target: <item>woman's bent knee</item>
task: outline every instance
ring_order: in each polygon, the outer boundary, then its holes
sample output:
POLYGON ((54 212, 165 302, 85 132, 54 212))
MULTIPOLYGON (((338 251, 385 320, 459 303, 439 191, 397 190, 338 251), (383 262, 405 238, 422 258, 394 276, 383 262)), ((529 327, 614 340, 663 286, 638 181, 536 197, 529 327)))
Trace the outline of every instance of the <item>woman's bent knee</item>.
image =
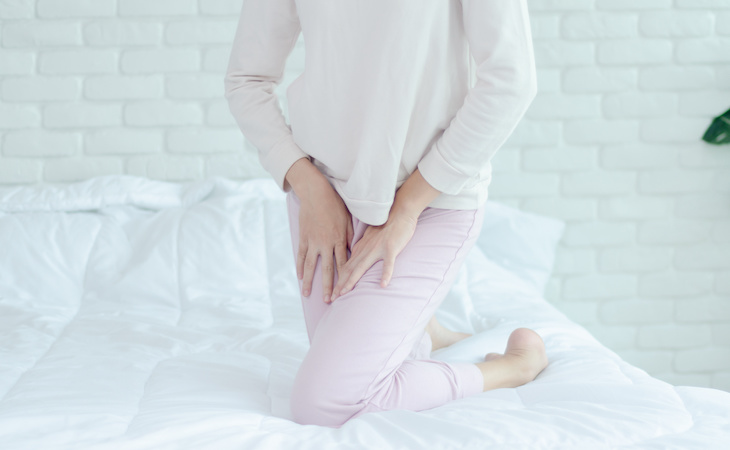
POLYGON ((330 384, 324 380, 316 383, 295 383, 291 394, 290 405, 293 421, 303 425, 316 425, 332 427, 340 427, 364 406, 359 405, 334 385, 330 384))

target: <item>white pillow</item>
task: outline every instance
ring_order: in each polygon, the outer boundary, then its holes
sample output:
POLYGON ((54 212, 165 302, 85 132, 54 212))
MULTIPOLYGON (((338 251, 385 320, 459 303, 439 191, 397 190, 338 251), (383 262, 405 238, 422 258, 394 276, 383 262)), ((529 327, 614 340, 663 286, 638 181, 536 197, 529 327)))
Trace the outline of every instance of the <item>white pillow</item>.
POLYGON ((535 287, 540 294, 544 293, 545 286, 553 270, 556 249, 565 229, 566 223, 558 219, 523 211, 495 201, 487 201, 485 205, 485 214, 483 227, 476 245, 481 249, 488 259, 514 273, 535 287))

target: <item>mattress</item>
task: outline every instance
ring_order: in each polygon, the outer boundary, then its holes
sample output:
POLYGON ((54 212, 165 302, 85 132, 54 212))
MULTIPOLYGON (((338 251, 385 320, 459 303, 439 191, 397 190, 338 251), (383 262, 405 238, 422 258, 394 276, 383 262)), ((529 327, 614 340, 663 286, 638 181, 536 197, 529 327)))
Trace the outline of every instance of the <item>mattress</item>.
POLYGON ((719 390, 668 384, 629 364, 546 301, 543 295, 565 223, 488 200, 482 232, 437 315, 445 326, 474 335, 431 355, 444 361, 477 362, 489 351, 503 352, 510 332, 519 326, 535 329, 544 339, 550 364, 534 381, 518 388, 493 390, 422 411, 395 410, 365 414, 336 429, 292 422, 288 403, 293 379, 308 347, 288 226, 285 197, 271 179, 236 181, 221 176, 185 183, 155 181, 136 176, 110 175, 70 184, 0 188, 0 449, 92 448, 97 449, 162 449, 167 448, 260 449, 458 449, 721 449, 730 448, 730 393, 719 390))

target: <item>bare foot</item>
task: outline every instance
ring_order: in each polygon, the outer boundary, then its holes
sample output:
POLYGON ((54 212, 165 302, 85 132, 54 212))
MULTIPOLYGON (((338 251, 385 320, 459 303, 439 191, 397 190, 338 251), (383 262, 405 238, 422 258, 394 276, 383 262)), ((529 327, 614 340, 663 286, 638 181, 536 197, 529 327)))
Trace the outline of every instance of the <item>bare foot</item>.
POLYGON ((492 353, 485 355, 484 362, 476 364, 480 369, 484 377, 484 391, 501 388, 509 388, 521 386, 535 379, 540 372, 546 367, 548 363, 543 340, 535 331, 527 328, 518 328, 511 333, 504 354, 492 353))
POLYGON ((449 346, 472 335, 467 333, 453 331, 446 328, 439 323, 434 315, 431 319, 426 328, 426 332, 430 335, 432 342, 432 351, 438 350, 438 349, 449 346))

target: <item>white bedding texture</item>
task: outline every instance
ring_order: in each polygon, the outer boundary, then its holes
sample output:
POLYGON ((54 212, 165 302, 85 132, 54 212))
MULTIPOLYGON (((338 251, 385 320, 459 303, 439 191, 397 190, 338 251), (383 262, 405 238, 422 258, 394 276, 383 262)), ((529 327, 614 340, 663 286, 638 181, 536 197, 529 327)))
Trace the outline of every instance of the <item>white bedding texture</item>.
POLYGON ((475 335, 432 354, 434 360, 478 362, 486 352, 503 350, 510 332, 520 326, 535 329, 545 340, 550 365, 532 382, 518 388, 489 391, 424 411, 396 410, 366 414, 338 428, 299 425, 291 420, 288 400, 294 377, 308 347, 288 227, 285 196, 269 178, 240 181, 219 177, 183 184, 115 174, 68 185, 44 185, 0 188, 0 449, 487 449, 730 449, 730 393, 713 389, 670 385, 627 363, 546 301, 542 295, 565 223, 488 201, 483 231, 437 315, 445 326, 475 335))

